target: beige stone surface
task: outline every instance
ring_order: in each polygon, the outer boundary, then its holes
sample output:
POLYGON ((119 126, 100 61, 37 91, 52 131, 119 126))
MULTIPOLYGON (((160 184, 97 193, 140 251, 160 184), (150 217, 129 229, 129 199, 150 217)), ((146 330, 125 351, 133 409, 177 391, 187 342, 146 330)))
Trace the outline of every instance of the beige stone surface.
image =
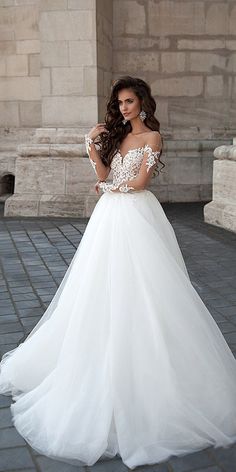
POLYGON ((87 125, 91 123, 96 124, 97 120, 97 102, 96 97, 89 97, 69 96, 67 97, 45 97, 42 107, 43 119, 43 123, 48 126, 54 126, 52 125, 61 126, 70 126, 87 125))
POLYGON ((74 67, 66 68, 61 67, 61 68, 51 68, 52 80, 52 95, 62 96, 77 95, 83 95, 84 86, 83 77, 83 67, 74 67))
POLYGON ((38 12, 37 3, 28 5, 23 4, 15 7, 12 12, 14 24, 14 30, 15 38, 18 40, 35 39, 39 39, 39 17, 38 12))
POLYGON ((195 39, 178 39, 177 42, 177 48, 179 49, 194 50, 200 50, 204 51, 209 50, 213 50, 224 49, 226 45, 225 43, 225 39, 202 39, 198 37, 195 39))
POLYGON ((0 100, 4 101, 7 100, 25 100, 29 101, 34 100, 40 100, 40 84, 39 77, 9 77, 7 78, 0 78, 0 100))
POLYGON ((80 10, 82 11, 50 11, 41 13, 41 20, 40 27, 43 38, 47 41, 76 40, 80 40, 95 39, 95 28, 94 17, 93 12, 80 10))
POLYGON ((190 1, 162 0, 157 2, 154 0, 149 0, 148 5, 148 9, 150 34, 156 36, 163 35, 182 35, 186 34, 190 35, 203 34, 205 33, 205 22, 204 1, 190 1))
POLYGON ((28 60, 27 55, 21 55, 8 55, 6 58, 6 75, 9 76, 27 76, 28 74, 28 60))
POLYGON ((206 26, 205 24, 207 34, 217 35, 226 34, 229 32, 229 3, 224 1, 220 2, 217 1, 206 5, 207 10, 206 15, 206 26))
POLYGON ((184 76, 180 77, 175 77, 161 78, 156 80, 151 84, 153 93, 158 96, 196 96, 201 94, 203 90, 203 78, 200 76, 184 76))
POLYGON ((0 126, 3 127, 8 127, 10 126, 19 127, 20 122, 19 119, 19 107, 17 102, 11 101, 8 101, 4 102, 0 102, 0 126))
POLYGON ((24 102, 20 102, 19 106, 21 127, 22 126, 31 127, 35 127, 40 126, 41 122, 41 101, 26 101, 24 102))
POLYGON ((189 59, 190 65, 190 71, 201 72, 212 72, 222 70, 223 73, 226 66, 226 57, 216 54, 207 52, 191 52, 190 55, 189 59))
POLYGON ((40 53, 40 41, 39 39, 35 39, 35 40, 30 39, 28 40, 22 40, 16 41, 16 53, 19 54, 33 54, 40 53))
POLYGON ((204 206, 204 218, 205 222, 228 229, 228 230, 236 232, 236 188, 235 184, 236 180, 236 144, 217 147, 214 152, 215 157, 213 169, 213 190, 212 201, 204 206))
POLYGON ((17 180, 16 178, 15 189, 16 193, 23 194, 61 194, 65 194, 65 164, 62 159, 43 157, 35 159, 29 159, 26 157, 18 157, 16 164, 17 180))
POLYGON ((51 42, 41 41, 41 55, 40 53, 42 67, 55 67, 68 66, 69 64, 69 47, 68 42, 64 41, 57 41, 51 42))
POLYGON ((69 41, 69 61, 71 66, 89 66, 96 65, 96 52, 95 45, 94 41, 87 41, 81 40, 83 41, 69 41))
POLYGON ((219 75, 220 76, 210 76, 206 78, 206 96, 209 97, 218 97, 223 96, 224 90, 224 81, 223 76, 219 75))
POLYGON ((119 18, 120 22, 116 21, 114 23, 114 36, 121 36, 127 34, 137 35, 141 35, 145 34, 146 30, 146 19, 145 6, 139 2, 135 0, 125 0, 127 1, 114 0, 113 5, 113 14, 115 19, 119 18))
POLYGON ((129 71, 129 73, 136 73, 146 69, 150 71, 154 71, 155 73, 159 71, 159 53, 156 51, 144 52, 132 51, 134 52, 127 51, 126 55, 123 52, 118 51, 114 57, 114 69, 117 73, 120 72, 124 72, 129 71))
POLYGON ((172 73, 183 72, 185 69, 186 56, 185 53, 181 52, 162 52, 161 55, 161 71, 163 72, 172 73))
POLYGON ((39 54, 31 54, 28 56, 29 62, 29 75, 32 76, 40 76, 40 58, 39 54))

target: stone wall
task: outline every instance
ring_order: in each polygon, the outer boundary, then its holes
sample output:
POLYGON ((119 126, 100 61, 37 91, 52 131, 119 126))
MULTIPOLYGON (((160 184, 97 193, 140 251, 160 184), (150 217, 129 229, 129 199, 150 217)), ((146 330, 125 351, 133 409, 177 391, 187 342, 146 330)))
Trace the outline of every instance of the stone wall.
POLYGON ((38 0, 1 0, 0 3, 0 127, 6 128, 13 127, 36 127, 41 125, 41 107, 39 57, 40 47, 38 21, 39 16, 38 5, 38 0))
POLYGON ((113 46, 114 50, 113 59, 113 75, 117 76, 128 72, 132 75, 138 75, 149 82, 157 103, 157 113, 163 129, 168 129, 172 136, 178 138, 200 138, 225 137, 225 129, 230 137, 235 128, 236 116, 236 6, 235 1, 209 0, 147 0, 143 1, 131 0, 113 0, 113 46))

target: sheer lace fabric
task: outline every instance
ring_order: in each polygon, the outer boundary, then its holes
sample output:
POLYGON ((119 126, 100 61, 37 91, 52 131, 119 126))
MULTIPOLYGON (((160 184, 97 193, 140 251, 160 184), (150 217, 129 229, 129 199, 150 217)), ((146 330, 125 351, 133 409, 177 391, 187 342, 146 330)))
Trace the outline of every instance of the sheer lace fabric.
MULTIPOLYGON (((112 160, 111 165, 111 169, 113 172, 113 182, 100 182, 99 187, 105 192, 112 192, 113 190, 118 188, 120 184, 124 183, 127 180, 131 180, 135 178, 138 174, 145 155, 147 156, 145 162, 146 167, 147 171, 159 161, 160 151, 154 151, 149 144, 144 145, 144 146, 129 150, 123 158, 119 150, 116 153, 112 160)), ((86 150, 89 157, 90 162, 97 176, 96 166, 96 162, 91 159, 90 154, 91 149, 90 145, 92 141, 86 134, 85 136, 86 150)), ((131 186, 124 184, 119 189, 122 192, 127 192, 135 189, 131 186)))

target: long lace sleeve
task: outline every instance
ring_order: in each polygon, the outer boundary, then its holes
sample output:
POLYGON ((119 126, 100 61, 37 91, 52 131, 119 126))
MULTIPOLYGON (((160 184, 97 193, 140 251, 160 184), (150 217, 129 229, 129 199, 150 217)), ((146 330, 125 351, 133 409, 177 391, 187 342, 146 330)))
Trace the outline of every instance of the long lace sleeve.
POLYGON ((85 142, 86 152, 89 158, 89 160, 93 168, 93 169, 97 176, 98 176, 97 170, 96 167, 97 163, 92 159, 90 154, 91 150, 91 144, 94 143, 92 138, 87 134, 85 134, 85 142))

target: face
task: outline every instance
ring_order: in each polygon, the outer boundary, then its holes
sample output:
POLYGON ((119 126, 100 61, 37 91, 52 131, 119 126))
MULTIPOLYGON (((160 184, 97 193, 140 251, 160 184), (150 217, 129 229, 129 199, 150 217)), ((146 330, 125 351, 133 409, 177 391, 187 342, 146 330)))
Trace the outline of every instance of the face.
POLYGON ((136 94, 131 90, 133 89, 124 89, 118 92, 118 99, 119 109, 125 119, 130 120, 137 117, 141 110, 140 100, 139 99, 136 94))

